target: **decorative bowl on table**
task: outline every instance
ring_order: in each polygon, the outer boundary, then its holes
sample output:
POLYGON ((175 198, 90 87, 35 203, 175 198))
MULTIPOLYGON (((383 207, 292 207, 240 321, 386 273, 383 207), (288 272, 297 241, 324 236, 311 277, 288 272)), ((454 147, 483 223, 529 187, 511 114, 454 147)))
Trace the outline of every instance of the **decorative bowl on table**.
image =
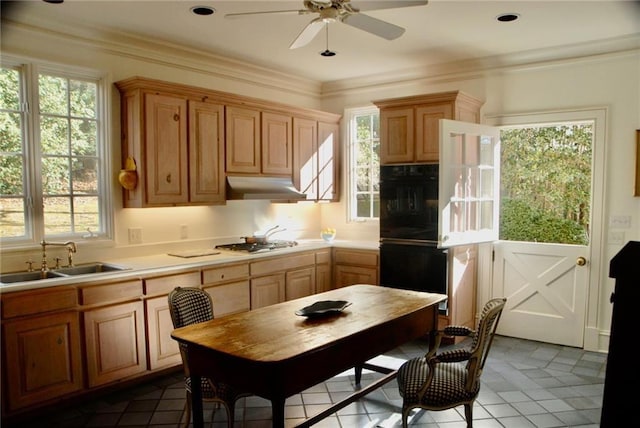
POLYGON ((321 231, 321 237, 324 241, 328 242, 332 242, 335 238, 336 234, 336 230, 332 228, 326 228, 321 231))

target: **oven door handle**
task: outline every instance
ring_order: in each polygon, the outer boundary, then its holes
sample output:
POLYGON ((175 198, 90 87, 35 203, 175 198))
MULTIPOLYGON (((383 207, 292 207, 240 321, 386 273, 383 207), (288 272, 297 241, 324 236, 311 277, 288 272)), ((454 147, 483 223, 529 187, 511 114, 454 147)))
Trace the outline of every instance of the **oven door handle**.
POLYGON ((390 244, 405 245, 424 246, 433 247, 437 247, 438 243, 437 241, 427 240, 420 240, 414 239, 410 240, 406 239, 384 238, 380 238, 380 245, 390 244))

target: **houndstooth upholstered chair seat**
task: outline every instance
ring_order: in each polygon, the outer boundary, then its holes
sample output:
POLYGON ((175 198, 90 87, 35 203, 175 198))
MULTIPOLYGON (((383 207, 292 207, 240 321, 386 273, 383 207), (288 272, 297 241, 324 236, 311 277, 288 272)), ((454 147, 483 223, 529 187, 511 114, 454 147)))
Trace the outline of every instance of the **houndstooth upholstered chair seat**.
POLYGON ((480 391, 480 378, 506 299, 496 298, 487 302, 481 312, 476 331, 462 326, 449 326, 438 332, 433 346, 425 356, 409 360, 400 367, 397 378, 400 395, 403 397, 402 420, 402 428, 407 428, 409 415, 413 409, 418 408, 435 411, 448 409, 464 405, 467 427, 472 428, 472 414, 473 404, 480 391), (437 351, 443 336, 468 336, 473 339, 469 348, 448 350, 438 354, 437 351))
MULTIPOLYGON (((168 294, 170 315, 175 329, 197 323, 208 321, 214 318, 212 298, 208 293, 198 288, 184 287, 177 287, 168 294)), ((235 409, 235 403, 240 397, 250 395, 246 393, 238 393, 224 383, 216 382, 209 378, 202 378, 201 388, 203 401, 212 401, 223 405, 227 413, 228 427, 232 428, 234 423, 235 409)), ((179 343, 185 375, 185 384, 187 399, 185 410, 186 415, 184 427, 188 427, 191 419, 192 398, 191 393, 191 380, 187 363, 187 347, 179 343)))

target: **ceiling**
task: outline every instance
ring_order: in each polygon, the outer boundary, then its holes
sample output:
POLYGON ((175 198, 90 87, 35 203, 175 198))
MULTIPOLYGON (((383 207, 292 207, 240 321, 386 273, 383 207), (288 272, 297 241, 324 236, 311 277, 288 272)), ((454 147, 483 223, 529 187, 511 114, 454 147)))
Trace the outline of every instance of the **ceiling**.
MULTIPOLYGON (((2 19, 100 39, 116 39, 123 36, 140 38, 146 41, 181 46, 208 54, 219 55, 320 82, 330 82, 369 76, 400 74, 408 70, 424 70, 444 64, 484 62, 504 63, 506 58, 518 57, 557 58, 570 55, 599 53, 640 46, 640 2, 627 0, 581 1, 485 1, 431 0, 427 5, 402 8, 371 10, 362 13, 405 28, 406 32, 398 38, 390 41, 339 22, 329 23, 327 44, 325 28, 307 45, 296 49, 289 49, 290 44, 317 14, 273 14, 248 16, 238 19, 224 18, 227 13, 303 9, 303 1, 212 1, 206 0, 156 1, 132 1, 66 0, 60 4, 52 4, 37 0, 12 2, 2 1, 2 19), (194 6, 214 7, 215 13, 208 16, 197 16, 189 10, 194 6), (498 22, 495 17, 505 13, 517 13, 520 19, 510 22, 498 22), (332 57, 324 57, 319 54, 327 48, 338 53, 332 57)), ((352 0, 353 7, 371 8, 377 0, 352 0)))

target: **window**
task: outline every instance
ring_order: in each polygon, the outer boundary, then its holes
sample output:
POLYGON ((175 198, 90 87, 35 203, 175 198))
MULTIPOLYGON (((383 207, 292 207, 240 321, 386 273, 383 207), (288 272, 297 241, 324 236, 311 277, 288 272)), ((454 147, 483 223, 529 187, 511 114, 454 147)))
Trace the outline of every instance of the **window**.
POLYGON ((379 218, 379 150, 380 146, 379 131, 379 112, 377 108, 371 106, 370 108, 354 110, 349 113, 349 187, 348 191, 349 221, 365 221, 379 218))
POLYGON ((88 234, 105 237, 109 234, 107 215, 110 211, 105 179, 108 168, 104 134, 104 85, 99 75, 38 65, 7 61, 3 58, 0 79, 0 234, 3 245, 35 243, 45 238, 72 238, 88 234))

